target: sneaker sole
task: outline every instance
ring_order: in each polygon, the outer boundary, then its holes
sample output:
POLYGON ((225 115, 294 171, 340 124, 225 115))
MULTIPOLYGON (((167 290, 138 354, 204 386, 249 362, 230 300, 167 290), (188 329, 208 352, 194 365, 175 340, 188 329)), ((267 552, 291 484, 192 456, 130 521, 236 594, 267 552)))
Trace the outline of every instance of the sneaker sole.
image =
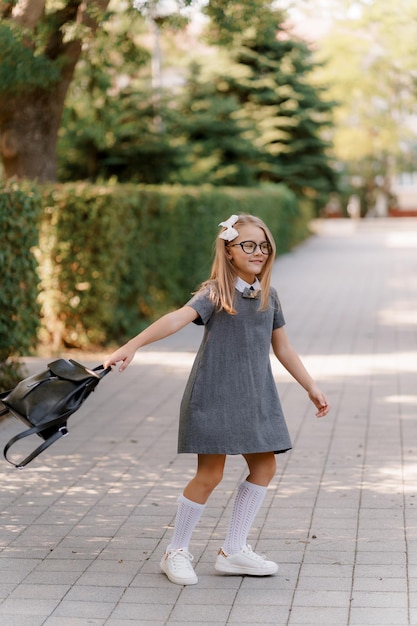
POLYGON ((274 568, 271 567, 269 571, 262 569, 257 569, 248 567, 228 565, 221 563, 222 564, 215 563, 215 569, 220 572, 225 573, 239 575, 264 576, 272 575, 277 573, 279 568, 277 564, 274 568))
POLYGON ((179 578, 173 575, 168 571, 164 568, 164 564, 163 563, 165 559, 162 560, 160 564, 161 571, 163 572, 172 583, 185 586, 188 585, 193 585, 198 583, 198 578, 196 574, 195 577, 191 578, 183 579, 185 578, 179 578))

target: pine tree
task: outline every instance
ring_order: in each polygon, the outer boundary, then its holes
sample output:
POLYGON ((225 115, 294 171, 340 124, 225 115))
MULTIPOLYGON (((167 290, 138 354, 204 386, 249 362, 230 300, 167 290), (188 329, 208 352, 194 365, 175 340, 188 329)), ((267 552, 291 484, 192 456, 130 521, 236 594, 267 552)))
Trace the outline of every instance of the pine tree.
POLYGON ((136 23, 119 19, 117 37, 101 31, 90 48, 89 55, 78 64, 65 109, 63 126, 60 133, 58 171, 60 182, 87 178, 91 180, 115 178, 121 182, 128 181, 153 184, 166 183, 172 170, 178 169, 183 163, 182 151, 172 142, 167 129, 170 122, 170 110, 161 97, 157 107, 148 76, 149 53, 130 39, 136 34, 146 32, 141 17, 137 16, 136 23))
POLYGON ((290 37, 279 25, 272 29, 270 22, 263 26, 258 24, 256 32, 242 38, 241 44, 233 55, 236 66, 233 73, 221 79, 227 83, 227 95, 236 95, 248 118, 254 121, 256 129, 252 139, 261 156, 257 164, 257 177, 259 181, 272 182, 283 182, 296 192, 316 198, 318 205, 329 192, 337 188, 337 178, 329 157, 330 144, 325 138, 325 130, 331 126, 331 113, 334 103, 324 100, 322 88, 315 87, 309 79, 315 66, 307 44, 290 37))
POLYGON ((216 185, 249 186, 257 184, 253 163, 257 155, 257 151, 252 142, 247 136, 253 128, 253 124, 242 116, 241 108, 235 95, 221 93, 212 80, 205 81, 201 75, 201 67, 195 63, 190 67, 190 75, 179 103, 176 108, 176 124, 170 129, 173 136, 182 137, 181 143, 189 150, 184 165, 177 173, 172 175, 172 180, 184 184, 198 184, 204 182, 216 185))

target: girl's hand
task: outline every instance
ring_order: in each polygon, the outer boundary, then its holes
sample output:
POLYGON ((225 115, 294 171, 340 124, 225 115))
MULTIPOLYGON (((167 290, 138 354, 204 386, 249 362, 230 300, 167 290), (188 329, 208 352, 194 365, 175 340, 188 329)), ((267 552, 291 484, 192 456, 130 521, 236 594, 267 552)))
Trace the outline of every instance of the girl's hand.
POLYGON ((103 364, 105 368, 111 366, 115 365, 119 362, 122 362, 119 368, 119 372, 123 372, 131 362, 135 354, 136 350, 132 346, 127 343, 107 357, 103 364))
POLYGON ((309 397, 318 410, 316 414, 318 418, 325 416, 330 411, 330 406, 325 395, 319 388, 315 386, 309 392, 309 397))

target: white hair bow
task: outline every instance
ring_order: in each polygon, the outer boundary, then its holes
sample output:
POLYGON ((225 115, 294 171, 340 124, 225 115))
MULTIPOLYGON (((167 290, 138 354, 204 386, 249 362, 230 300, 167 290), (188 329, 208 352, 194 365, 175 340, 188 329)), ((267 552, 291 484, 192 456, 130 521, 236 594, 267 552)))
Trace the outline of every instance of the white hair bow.
POLYGON ((229 242, 236 238, 239 234, 237 230, 233 226, 239 219, 237 215, 232 215, 229 219, 225 221, 220 223, 219 226, 223 226, 226 230, 222 231, 219 235, 219 239, 220 238, 229 242))

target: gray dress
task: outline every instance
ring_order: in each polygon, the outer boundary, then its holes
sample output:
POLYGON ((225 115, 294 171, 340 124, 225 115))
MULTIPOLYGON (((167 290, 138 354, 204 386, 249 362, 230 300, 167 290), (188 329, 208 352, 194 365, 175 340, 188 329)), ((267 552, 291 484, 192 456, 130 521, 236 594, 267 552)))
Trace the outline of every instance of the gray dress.
POLYGON ((217 310, 208 296, 208 289, 201 289, 187 304, 199 314, 196 323, 205 324, 204 335, 187 383, 181 405, 178 444, 178 453, 221 454, 241 454, 273 451, 277 453, 291 449, 291 442, 270 366, 270 352, 272 331, 285 323, 277 293, 271 288, 269 306, 265 311, 259 311, 260 300, 243 297, 242 293, 235 289, 235 302, 236 316, 217 310))

